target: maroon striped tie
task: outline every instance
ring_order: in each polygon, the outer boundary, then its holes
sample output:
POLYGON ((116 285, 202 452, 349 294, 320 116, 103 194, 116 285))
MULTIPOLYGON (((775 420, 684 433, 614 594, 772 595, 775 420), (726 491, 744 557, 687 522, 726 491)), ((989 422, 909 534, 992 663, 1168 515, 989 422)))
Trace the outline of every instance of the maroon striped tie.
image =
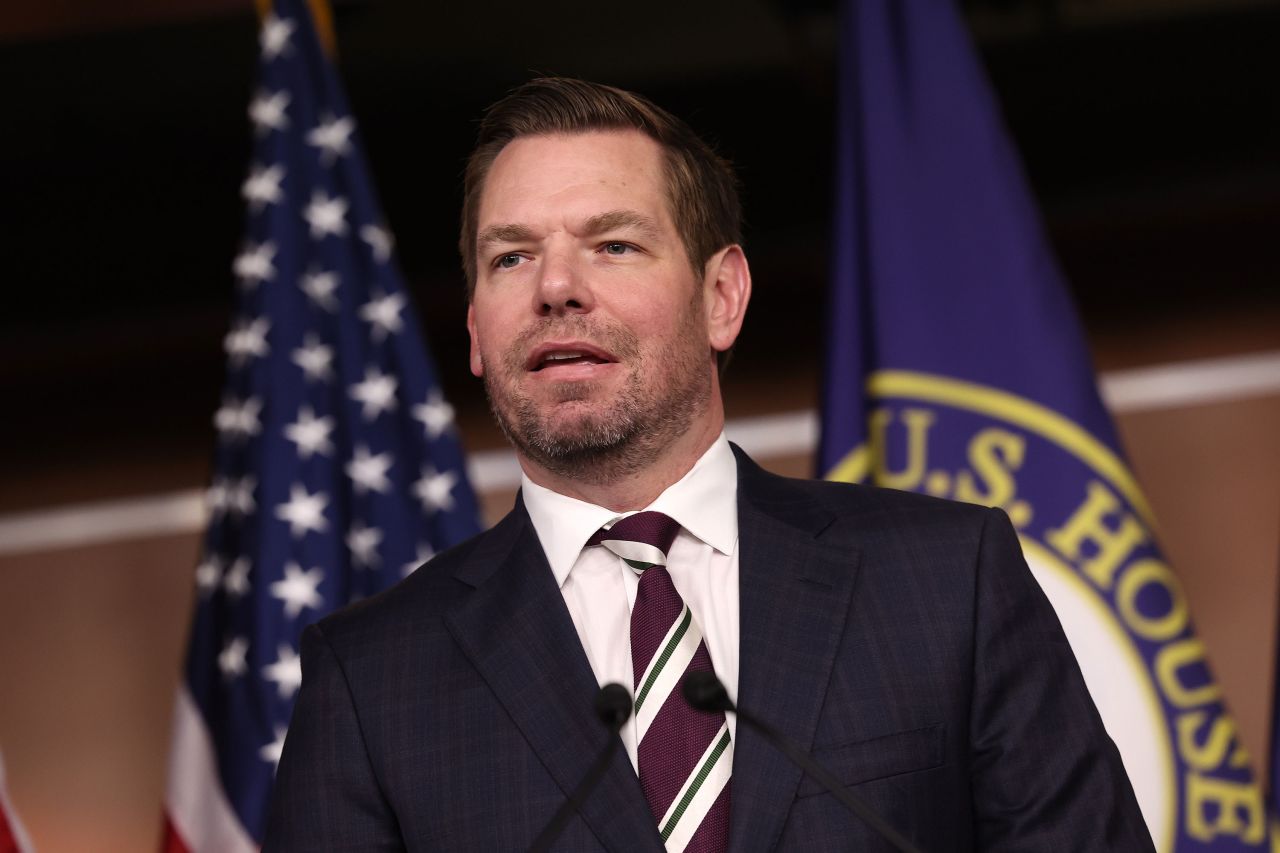
POLYGON ((698 853, 726 850, 728 841, 732 748, 724 713, 708 714, 692 710, 680 695, 680 685, 687 672, 713 670, 700 627, 674 586, 666 567, 666 554, 681 527, 676 521, 658 512, 642 512, 620 520, 593 535, 587 545, 603 544, 641 576, 631 617, 631 647, 633 663, 640 781, 668 851, 698 853))

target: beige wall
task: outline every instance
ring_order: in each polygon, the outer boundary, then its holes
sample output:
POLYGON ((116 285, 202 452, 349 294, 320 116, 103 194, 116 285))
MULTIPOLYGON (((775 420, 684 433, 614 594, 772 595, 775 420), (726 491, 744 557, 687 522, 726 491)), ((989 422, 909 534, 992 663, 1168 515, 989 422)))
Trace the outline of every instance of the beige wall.
POLYGON ((1240 402, 1134 414, 1119 418, 1119 426, 1136 474, 1153 506, 1166 555, 1182 581, 1199 634, 1205 642, 1228 705, 1239 723, 1242 737, 1259 771, 1268 752, 1277 604, 1280 600, 1276 577, 1280 572, 1280 395, 1240 402))
POLYGON ((198 534, 189 534, 0 558, 0 739, 13 802, 39 851, 136 851, 157 849, 160 800, 171 703, 191 612, 191 588, 198 534))
MULTIPOLYGON (((53 851, 153 849, 157 834, 171 696, 183 654, 198 534, 191 533, 0 557, 0 739, 14 800, 39 849, 53 851)), ((1280 545, 1280 394, 1231 402, 1134 413, 1119 417, 1120 429, 1138 475, 1157 514, 1167 555, 1183 580, 1198 627, 1250 751, 1258 759, 1266 752, 1280 545)), ((806 476, 811 463, 807 456, 761 460, 777 471, 806 476)), ((762 389, 759 400, 796 404, 792 389, 762 389)), ((492 516, 511 501, 509 494, 489 496, 485 506, 492 516)))

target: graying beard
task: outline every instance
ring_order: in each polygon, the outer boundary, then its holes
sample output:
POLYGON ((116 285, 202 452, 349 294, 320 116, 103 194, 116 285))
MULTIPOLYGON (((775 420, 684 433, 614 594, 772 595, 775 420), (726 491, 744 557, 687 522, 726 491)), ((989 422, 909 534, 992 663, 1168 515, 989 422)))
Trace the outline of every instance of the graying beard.
POLYGON ((508 440, 525 455, 555 475, 594 485, 604 485, 615 482, 651 464, 663 449, 662 437, 677 435, 689 429, 700 402, 704 404, 710 396, 701 384, 686 388, 668 404, 659 424, 644 423, 632 399, 627 400, 620 406, 622 418, 592 419, 577 436, 558 438, 545 434, 532 401, 520 400, 514 416, 521 428, 518 432, 502 415, 486 382, 486 390, 491 411, 499 427, 508 440))
MULTIPOLYGON (((555 475, 593 485, 607 485, 632 474, 655 461, 667 445, 691 427, 696 413, 710 402, 710 379, 696 362, 680 363, 673 375, 680 380, 688 380, 661 412, 653 413, 650 423, 644 420, 646 412, 636 403, 643 395, 642 387, 625 388, 625 397, 601 417, 593 416, 575 436, 561 439, 547 434, 531 399, 514 399, 514 420, 519 429, 505 419, 495 401, 492 374, 485 375, 485 388, 491 411, 501 431, 520 452, 555 475)), ((633 359, 639 354, 635 343, 619 335, 611 340, 611 348, 623 361, 633 359)), ((698 290, 694 290, 682 332, 691 333, 702 316, 698 290)), ((573 316, 560 322, 560 329, 588 334, 591 329, 585 319, 573 316)), ((513 376, 525 368, 519 354, 524 349, 517 341, 506 371, 513 376)), ((542 331, 531 327, 521 338, 535 339, 542 331)))

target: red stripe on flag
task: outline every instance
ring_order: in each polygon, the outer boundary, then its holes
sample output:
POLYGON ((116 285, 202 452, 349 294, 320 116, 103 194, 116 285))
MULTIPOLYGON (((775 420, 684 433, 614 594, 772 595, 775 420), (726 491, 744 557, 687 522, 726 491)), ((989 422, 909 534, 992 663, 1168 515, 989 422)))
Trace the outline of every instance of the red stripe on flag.
POLYGON ((33 848, 31 841, 18 819, 8 795, 3 761, 0 759, 0 853, 29 853, 33 848))
POLYGON ((218 774, 213 742, 203 719, 188 691, 184 687, 179 689, 174 707, 172 737, 164 814, 165 828, 161 849, 165 853, 254 853, 259 848, 241 824, 228 799, 218 774))
POLYGON ((0 853, 19 853, 19 849, 17 841, 11 829, 6 811, 0 807, 0 853))
POLYGON ((163 832, 160 847, 161 853, 191 853, 190 849, 175 828, 168 814, 166 812, 163 823, 163 832))

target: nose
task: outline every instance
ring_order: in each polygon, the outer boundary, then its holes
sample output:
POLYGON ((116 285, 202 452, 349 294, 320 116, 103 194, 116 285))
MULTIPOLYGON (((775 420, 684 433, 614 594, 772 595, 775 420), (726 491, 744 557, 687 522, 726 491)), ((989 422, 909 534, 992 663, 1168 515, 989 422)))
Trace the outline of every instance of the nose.
POLYGON ((553 249, 547 251, 542 260, 542 266, 534 295, 534 310, 540 316, 558 316, 569 314, 589 312, 594 306, 591 287, 583 270, 571 251, 553 249))

